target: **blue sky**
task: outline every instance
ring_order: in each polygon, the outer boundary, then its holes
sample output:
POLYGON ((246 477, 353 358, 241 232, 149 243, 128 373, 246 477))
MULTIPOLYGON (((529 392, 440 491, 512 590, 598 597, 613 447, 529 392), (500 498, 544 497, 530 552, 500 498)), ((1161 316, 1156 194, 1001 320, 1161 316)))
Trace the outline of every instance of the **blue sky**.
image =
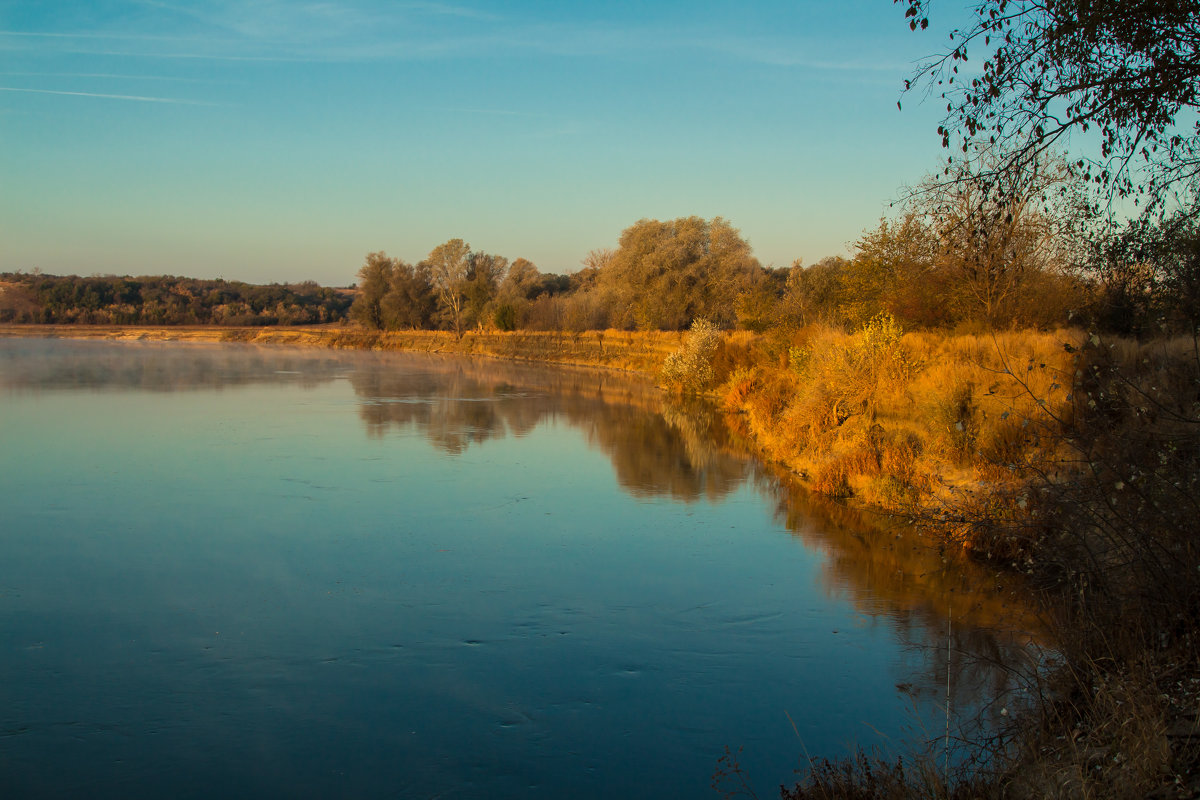
POLYGON ((842 253, 882 216, 903 185, 916 182, 942 160, 936 104, 899 91, 916 63, 943 44, 945 32, 912 33, 892 0, 825 2, 434 2, 259 0, 0 0, 0 271, 189 275, 263 282, 315 280, 328 285, 351 285, 367 251, 381 250, 414 262, 447 238, 463 238, 478 250, 529 259, 545 272, 574 271, 590 249, 615 246, 622 230, 640 218, 724 217, 741 230, 763 263, 781 266, 842 253))

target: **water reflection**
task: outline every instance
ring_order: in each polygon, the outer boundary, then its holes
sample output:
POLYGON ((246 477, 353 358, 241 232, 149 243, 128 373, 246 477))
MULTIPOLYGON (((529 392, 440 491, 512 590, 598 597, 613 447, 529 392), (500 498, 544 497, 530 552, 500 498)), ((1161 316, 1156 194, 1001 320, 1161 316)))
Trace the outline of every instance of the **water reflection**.
MULTIPOLYGON (((930 543, 908 524, 808 493, 791 483, 790 477, 774 472, 761 481, 764 489, 775 496, 779 519, 807 547, 826 554, 822 578, 829 594, 847 598, 863 615, 885 620, 899 641, 918 657, 910 674, 901 678, 897 688, 911 696, 951 704, 964 751, 983 745, 979 732, 994 730, 1006 701, 1021 694, 1047 649, 1045 628, 1028 588, 1013 574, 1000 573, 953 555, 930 543)), ((968 756, 987 759, 988 753, 967 752, 968 756)))
POLYGON ((358 412, 369 436, 382 439, 392 432, 417 431, 441 452, 454 456, 492 440, 524 436, 542 424, 561 421, 583 431, 590 445, 609 456, 620 487, 636 497, 717 501, 751 479, 775 500, 779 520, 810 548, 826 553, 825 582, 829 592, 847 595, 863 614, 886 616, 902 630, 913 625, 942 630, 950 614, 966 629, 1039 630, 1021 586, 1004 586, 986 571, 947 557, 902 525, 810 494, 751 458, 710 403, 666 397, 650 381, 633 376, 593 370, 419 354, 345 352, 269 346, 42 339, 0 339, 0 390, 12 392, 83 387, 95 390, 195 391, 285 382, 309 388, 346 378, 359 401, 358 412))
POLYGON ((778 520, 810 549, 826 554, 821 576, 827 593, 848 599, 861 615, 885 622, 918 656, 919 669, 897 677, 897 685, 910 696, 943 699, 949 678, 952 707, 965 711, 979 706, 983 699, 1003 696, 1015 689, 1013 665, 1026 663, 1041 628, 1024 588, 1007 576, 1008 585, 983 567, 950 557, 901 523, 810 494, 748 456, 711 403, 668 398, 648 383, 621 375, 485 361, 479 362, 413 357, 399 370, 387 364, 357 371, 349 377, 361 402, 360 415, 372 436, 385 436, 389 430, 421 430, 431 443, 453 455, 491 439, 523 435, 544 422, 558 419, 585 431, 589 442, 610 458, 620 486, 635 497, 717 501, 750 480, 775 499, 778 520))
POLYGON ((262 347, 0 339, 0 391, 20 393, 85 387, 89 390, 204 391, 284 383, 310 388, 345 379, 352 388, 358 416, 372 440, 415 433, 452 458, 499 439, 526 437, 542 425, 563 424, 583 432, 588 445, 607 455, 621 490, 640 499, 668 498, 689 503, 723 501, 749 482, 774 502, 778 521, 809 550, 821 552, 820 577, 825 594, 846 599, 869 624, 887 625, 894 637, 920 654, 894 682, 913 697, 941 698, 949 681, 954 708, 971 708, 1012 688, 1010 665, 1025 660, 1027 643, 1037 637, 1037 623, 1018 586, 1003 586, 987 571, 945 557, 904 528, 808 495, 750 457, 710 405, 666 399, 650 382, 612 373, 414 354, 373 354, 262 347))
POLYGON ((185 343, 113 342, 89 340, 64 340, 48 338, 0 338, 0 389, 9 392, 60 389, 175 391, 215 390, 260 384, 292 383, 309 388, 334 380, 348 370, 343 355, 325 350, 291 349, 185 343))
POLYGON ((590 370, 416 354, 381 354, 264 346, 42 339, 0 339, 0 391, 25 391, 63 389, 175 391, 216 390, 254 385, 288 383, 310 388, 342 378, 349 380, 360 402, 359 413, 369 435, 383 438, 390 431, 419 431, 436 449, 453 456, 491 440, 525 435, 543 423, 560 421, 584 431, 590 444, 610 457, 620 486, 636 497, 719 500, 738 488, 748 475, 749 456, 730 445, 726 430, 710 408, 701 403, 682 405, 666 402, 652 382, 625 375, 590 370))
POLYGON ((566 368, 548 368, 500 362, 403 355, 361 367, 348 377, 361 403, 359 412, 370 436, 383 437, 390 431, 418 430, 438 449, 454 456, 492 439, 524 435, 545 422, 564 422, 585 432, 588 442, 611 459, 619 485, 635 497, 665 497, 690 502, 702 497, 715 502, 738 488, 747 478, 750 460, 746 453, 734 450, 711 407, 701 403, 684 406, 668 403, 650 382, 622 375, 566 368))

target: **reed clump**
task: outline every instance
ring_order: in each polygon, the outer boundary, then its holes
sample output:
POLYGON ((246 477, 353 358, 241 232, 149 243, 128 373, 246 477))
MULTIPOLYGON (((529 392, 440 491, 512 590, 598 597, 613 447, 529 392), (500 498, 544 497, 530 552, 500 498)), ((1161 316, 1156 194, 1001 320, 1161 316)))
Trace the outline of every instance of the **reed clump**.
MULTIPOLYGON (((880 315, 853 332, 814 326, 795 333, 786 343, 785 359, 752 358, 756 346, 742 338, 735 346, 742 358, 730 358, 721 392, 724 407, 745 417, 745 424, 768 458, 784 464, 806 480, 812 490, 902 512, 941 507, 954 494, 1012 479, 1017 466, 1043 438, 1040 432, 1046 412, 1061 413, 1067 401, 1075 356, 1081 335, 1077 332, 1010 332, 986 336, 904 332, 889 315, 880 315)), ((770 344, 757 347, 759 356, 770 353, 770 344)))

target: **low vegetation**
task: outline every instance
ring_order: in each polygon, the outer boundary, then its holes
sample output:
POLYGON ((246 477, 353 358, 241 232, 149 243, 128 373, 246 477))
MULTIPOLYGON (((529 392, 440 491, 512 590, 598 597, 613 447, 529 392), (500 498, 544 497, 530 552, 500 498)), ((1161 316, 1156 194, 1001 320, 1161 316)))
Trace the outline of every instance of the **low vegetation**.
POLYGON ((692 325, 681 346, 666 357, 660 371, 660 377, 665 386, 684 394, 700 394, 711 388, 715 377, 713 366, 714 357, 721 342, 721 331, 714 325, 705 319, 698 319, 692 325))
POLYGON ((818 325, 776 336, 731 335, 720 357, 723 380, 721 399, 727 409, 740 415, 747 431, 767 454, 805 478, 814 491, 838 497, 852 497, 889 510, 903 512, 948 501, 950 495, 972 486, 987 490, 1012 478, 1011 460, 1024 458, 1032 441, 1030 429, 1046 404, 1060 410, 1070 391, 1072 368, 1081 333, 1066 330, 1051 332, 1028 331, 954 335, 942 332, 905 333, 887 314, 877 316, 853 333, 818 325))

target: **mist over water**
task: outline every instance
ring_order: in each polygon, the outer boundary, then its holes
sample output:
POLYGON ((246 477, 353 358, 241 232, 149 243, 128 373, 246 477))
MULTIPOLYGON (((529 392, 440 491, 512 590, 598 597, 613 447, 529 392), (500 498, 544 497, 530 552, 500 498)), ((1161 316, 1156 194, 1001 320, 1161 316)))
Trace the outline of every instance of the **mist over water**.
POLYGON ((789 491, 741 449, 710 408, 669 403, 647 382, 601 373, 429 356, 227 346, 0 339, 0 784, 14 796, 89 797, 169 796, 630 797, 704 796, 724 746, 744 747, 741 760, 765 797, 808 755, 839 755, 852 743, 888 745, 940 712, 946 678, 944 616, 954 608, 954 707, 967 708, 1004 678, 969 662, 970 653, 1009 658, 1020 642, 993 629, 1022 617, 1010 596, 990 594, 983 575, 953 568, 909 538, 789 491))

